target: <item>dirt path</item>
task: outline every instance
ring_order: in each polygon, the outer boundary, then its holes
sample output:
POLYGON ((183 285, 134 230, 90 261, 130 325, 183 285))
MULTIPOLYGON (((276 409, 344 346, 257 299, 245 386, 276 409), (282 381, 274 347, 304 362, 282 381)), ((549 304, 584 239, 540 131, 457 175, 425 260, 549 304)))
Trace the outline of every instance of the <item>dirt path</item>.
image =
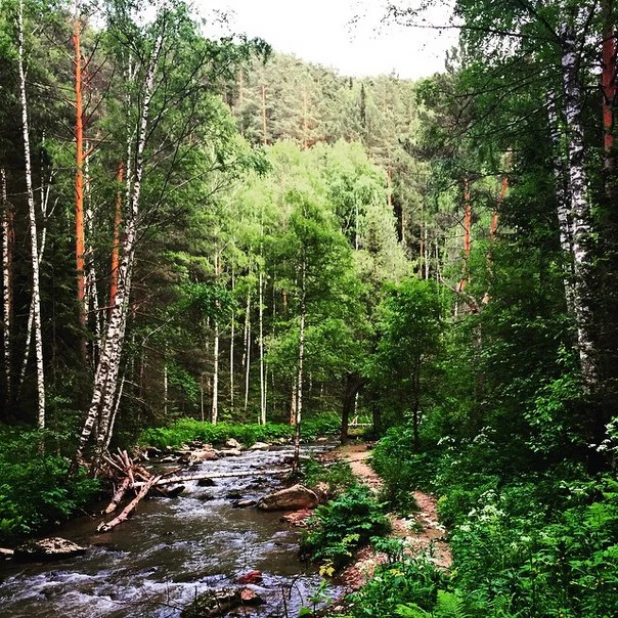
MULTIPOLYGON (((436 500, 433 496, 416 490, 413 494, 419 510, 406 518, 392 517, 393 531, 391 536, 404 540, 409 555, 427 554, 439 567, 450 568, 452 561, 450 549, 446 541, 446 531, 438 521, 436 500)), ((349 463, 354 474, 374 491, 379 491, 382 486, 382 480, 367 462, 371 456, 370 444, 351 444, 342 447, 329 454, 329 458, 343 460, 349 463)), ((347 586, 353 590, 357 590, 372 576, 376 566, 386 561, 386 556, 376 552, 370 547, 366 547, 359 553, 357 561, 343 572, 343 578, 347 586)))

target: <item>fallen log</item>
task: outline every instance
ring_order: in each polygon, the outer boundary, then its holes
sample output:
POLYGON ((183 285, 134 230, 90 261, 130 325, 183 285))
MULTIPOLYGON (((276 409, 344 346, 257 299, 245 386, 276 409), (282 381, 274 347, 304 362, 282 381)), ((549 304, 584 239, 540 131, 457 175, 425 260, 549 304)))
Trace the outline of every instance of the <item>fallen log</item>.
POLYGON ((117 517, 109 522, 101 522, 97 528, 97 532, 108 532, 112 530, 117 526, 125 521, 129 517, 136 507, 139 502, 146 496, 149 490, 161 480, 161 476, 154 476, 145 483, 143 483, 141 489, 137 495, 125 508, 117 517))
POLYGON ((113 496, 109 504, 105 510, 104 509, 104 514, 108 515, 114 512, 122 501, 126 493, 132 485, 132 480, 128 475, 121 483, 116 491, 113 496))
MULTIPOLYGON (((161 486, 178 483, 182 483, 207 479, 238 478, 257 476, 285 474, 290 471, 286 469, 283 470, 279 469, 277 470, 260 470, 248 472, 230 473, 223 473, 219 474, 207 473, 192 475, 166 478, 158 477, 160 480, 157 481, 156 486, 161 486)), ((135 483, 135 487, 143 487, 149 482, 138 482, 135 483)))

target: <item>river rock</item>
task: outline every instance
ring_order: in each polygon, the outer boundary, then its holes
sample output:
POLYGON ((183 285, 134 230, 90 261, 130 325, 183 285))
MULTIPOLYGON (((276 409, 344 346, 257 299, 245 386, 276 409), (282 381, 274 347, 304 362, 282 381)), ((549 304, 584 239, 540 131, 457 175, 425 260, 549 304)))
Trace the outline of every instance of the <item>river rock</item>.
POLYGON ((197 485, 200 487, 213 487, 217 485, 217 484, 213 479, 209 478, 206 478, 198 480, 197 485))
POLYGON ((242 499, 243 495, 243 494, 242 490, 238 489, 231 489, 225 494, 226 499, 237 500, 242 499))
POLYGON ((156 447, 152 446, 148 446, 150 447, 146 447, 144 451, 148 458, 157 458, 162 456, 162 451, 156 447))
POLYGON ((14 551, 10 549, 2 548, 0 546, 0 560, 7 560, 13 557, 14 553, 14 551))
POLYGON ((249 449, 251 451, 266 451, 270 449, 270 445, 266 443, 262 442, 256 442, 256 443, 252 445, 249 449))
POLYGON ((261 572, 257 570, 252 570, 240 576, 237 580, 239 584, 250 585, 256 585, 261 584, 263 580, 263 576, 261 572))
POLYGON ((219 453, 222 457, 234 457, 241 456, 242 452, 238 449, 226 449, 219 451, 219 453))
POLYGON ((242 447, 241 443, 237 440, 233 438, 229 439, 225 442, 225 447, 229 449, 242 449, 242 447))
POLYGON ((198 596, 190 605, 183 609, 181 614, 181 618, 214 618, 227 615, 231 611, 242 606, 255 606, 263 603, 263 600, 256 592, 249 588, 241 588, 239 589, 226 589, 208 592, 198 596))
POLYGON ((262 510, 267 511, 287 510, 292 511, 315 508, 320 503, 315 492, 299 484, 283 489, 266 496, 259 500, 257 507, 262 510))
POLYGON ((54 560, 66 559, 85 554, 87 549, 82 547, 71 541, 58 537, 51 537, 38 540, 31 541, 16 548, 14 554, 15 559, 21 561, 31 561, 54 560))
POLYGON ((202 450, 191 451, 189 454, 189 461, 191 462, 214 461, 218 459, 218 457, 214 449, 200 449, 202 450))
POLYGON ((250 499, 247 499, 243 500, 238 500, 232 504, 233 508, 247 508, 251 507, 256 506, 257 502, 258 501, 250 499))

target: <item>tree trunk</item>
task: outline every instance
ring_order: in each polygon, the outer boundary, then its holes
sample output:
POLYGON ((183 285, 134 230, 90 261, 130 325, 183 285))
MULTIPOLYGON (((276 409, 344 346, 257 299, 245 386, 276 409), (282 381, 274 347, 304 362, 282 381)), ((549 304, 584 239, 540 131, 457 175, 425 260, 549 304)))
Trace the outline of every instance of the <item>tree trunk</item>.
POLYGON ((121 189, 124 177, 124 164, 120 163, 118 167, 117 176, 117 182, 118 186, 115 204, 113 236, 113 243, 111 261, 110 287, 109 298, 109 306, 114 307, 118 286, 118 277, 120 246, 120 230, 122 223, 122 191, 121 189))
POLYGON ((126 328, 131 287, 131 278, 135 254, 135 247, 138 231, 138 221, 140 194, 144 167, 144 151, 148 136, 149 114, 153 93, 155 74, 164 35, 160 34, 154 44, 144 84, 141 116, 137 139, 134 178, 130 194, 128 217, 122 251, 122 257, 118 273, 118 289, 107 327, 105 340, 97 367, 93 393, 90 405, 77 446, 72 467, 74 473, 82 460, 85 449, 97 420, 100 416, 98 434, 96 439, 95 470, 101 459, 117 390, 117 382, 126 328))
POLYGON ((587 389, 592 389, 597 385, 599 378, 597 352, 592 333, 594 320, 591 298, 590 281, 592 263, 588 245, 592 234, 591 213, 586 193, 587 189, 587 176, 584 163, 584 130, 582 112, 582 91, 579 79, 578 58, 574 33, 568 26, 564 26, 561 31, 562 41, 562 70, 563 74, 565 115, 568 140, 570 192, 570 208, 572 220, 572 234, 574 269, 573 303, 578 333, 578 347, 583 378, 587 389))
POLYGON ((349 425, 350 417, 355 410, 357 403, 357 398, 358 394, 365 382, 358 374, 347 373, 345 379, 342 412, 341 443, 346 444, 349 438, 349 425))
POLYGON ((31 248, 32 282, 32 315, 35 343, 37 382, 37 426, 42 430, 45 426, 45 383, 43 353, 41 308, 40 297, 40 270, 37 226, 32 176, 30 141, 25 71, 24 66, 24 39, 23 0, 20 0, 18 16, 19 32, 18 57, 18 63, 20 87, 20 98, 22 117, 22 131, 25 160, 25 169, 31 248))
MULTIPOLYGON (((219 372, 220 340, 219 319, 215 317, 214 332, 213 359, 213 387, 212 396, 211 419, 211 424, 216 425, 218 421, 219 384, 219 372)), ((215 243, 215 261, 214 259, 216 283, 219 284, 220 270, 220 260, 218 247, 215 243)), ((217 310, 220 306, 219 301, 216 301, 217 310)))
POLYGON ((75 192, 75 236, 76 258, 77 292, 77 300, 79 321, 82 331, 80 335, 80 349, 84 366, 87 361, 86 334, 87 319, 86 304, 85 259, 84 193, 84 179, 83 104, 82 79, 81 32, 81 26, 79 14, 79 1, 75 0, 74 9, 74 25, 73 36, 75 75, 75 108, 76 112, 75 131, 76 159, 75 192))
POLYGON ((12 318, 12 284, 11 280, 12 270, 12 252, 11 241, 12 231, 10 207, 7 196, 7 182, 5 169, 1 167, 0 172, 1 196, 1 227, 0 231, 2 243, 2 287, 3 309, 3 371, 5 388, 3 406, 3 415, 7 415, 11 394, 11 340, 12 318))
POLYGON ((464 224, 464 257, 463 276, 456 291, 463 292, 468 283, 469 265, 469 260, 471 249, 471 238, 472 216, 470 189, 469 178, 464 179, 464 203, 465 207, 464 224))
POLYGON ((263 135, 263 144, 265 147, 268 143, 267 126, 266 103, 266 87, 263 83, 261 88, 262 102, 262 113, 263 135))
POLYGON ((263 268, 260 264, 259 279, 259 327, 260 381, 260 424, 265 425, 266 423, 266 392, 264 351, 264 328, 263 324, 264 320, 264 299, 263 291, 264 283, 263 268))
POLYGON ((247 294, 247 299, 245 319, 244 346, 245 348, 243 357, 245 372, 244 410, 247 411, 249 401, 250 379, 251 353, 251 322, 250 318, 251 306, 251 295, 249 290, 247 294))
POLYGON ((572 231, 571 219, 568 207, 570 199, 569 179, 564 160, 563 149, 559 133, 559 124, 558 113, 556 109, 554 97, 550 95, 547 103, 550 134, 553 151, 553 168, 556 185, 555 195, 556 199, 556 209, 559 226, 560 242, 564 262, 564 286, 567 309, 570 315, 574 315, 575 311, 573 286, 574 282, 572 231))
POLYGON ((611 188, 609 184, 612 180, 611 175, 615 168, 614 143, 614 113, 616 93, 616 47, 613 0, 603 0, 603 17, 604 25, 602 49, 602 77, 603 105, 604 151, 605 155, 604 164, 606 175, 606 184, 608 195, 611 195, 611 188))
MULTIPOLYGON (((235 339, 235 312, 233 310, 231 320, 230 347, 230 409, 233 414, 234 410, 234 391, 235 387, 234 376, 234 361, 235 339)), ((234 295, 235 285, 234 270, 232 267, 231 288, 233 297, 234 295)))
POLYGON ((305 337, 306 305, 306 256, 303 254, 301 268, 301 287, 300 312, 299 348, 297 382, 297 395, 295 421, 294 460, 293 470, 297 472, 300 468, 300 445, 302 414, 303 398, 303 371, 304 359, 305 337))

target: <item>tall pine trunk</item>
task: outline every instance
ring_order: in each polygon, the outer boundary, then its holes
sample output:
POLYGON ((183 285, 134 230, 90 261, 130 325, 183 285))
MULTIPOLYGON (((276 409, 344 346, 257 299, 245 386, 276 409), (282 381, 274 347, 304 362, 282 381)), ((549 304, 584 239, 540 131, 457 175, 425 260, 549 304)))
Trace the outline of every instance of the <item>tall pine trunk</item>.
POLYGON ((74 27, 73 36, 75 75, 75 135, 76 157, 75 194, 75 239, 76 261, 77 291, 77 301, 79 321, 82 331, 80 335, 80 349, 84 365, 87 359, 86 340, 86 323, 87 319, 86 300, 85 249, 84 204, 84 141, 83 122, 84 118, 83 107, 81 38, 81 25, 79 15, 79 1, 76 0, 74 6, 74 27))
POLYGON ((20 99, 22 118, 22 131, 24 150, 26 183, 31 251, 32 283, 32 299, 31 304, 35 346, 37 385, 37 426, 42 430, 45 426, 45 382, 43 352, 40 292, 40 268, 38 244, 38 235, 32 175, 28 106, 24 62, 24 11, 23 0, 20 0, 18 7, 18 61, 20 92, 20 99))

